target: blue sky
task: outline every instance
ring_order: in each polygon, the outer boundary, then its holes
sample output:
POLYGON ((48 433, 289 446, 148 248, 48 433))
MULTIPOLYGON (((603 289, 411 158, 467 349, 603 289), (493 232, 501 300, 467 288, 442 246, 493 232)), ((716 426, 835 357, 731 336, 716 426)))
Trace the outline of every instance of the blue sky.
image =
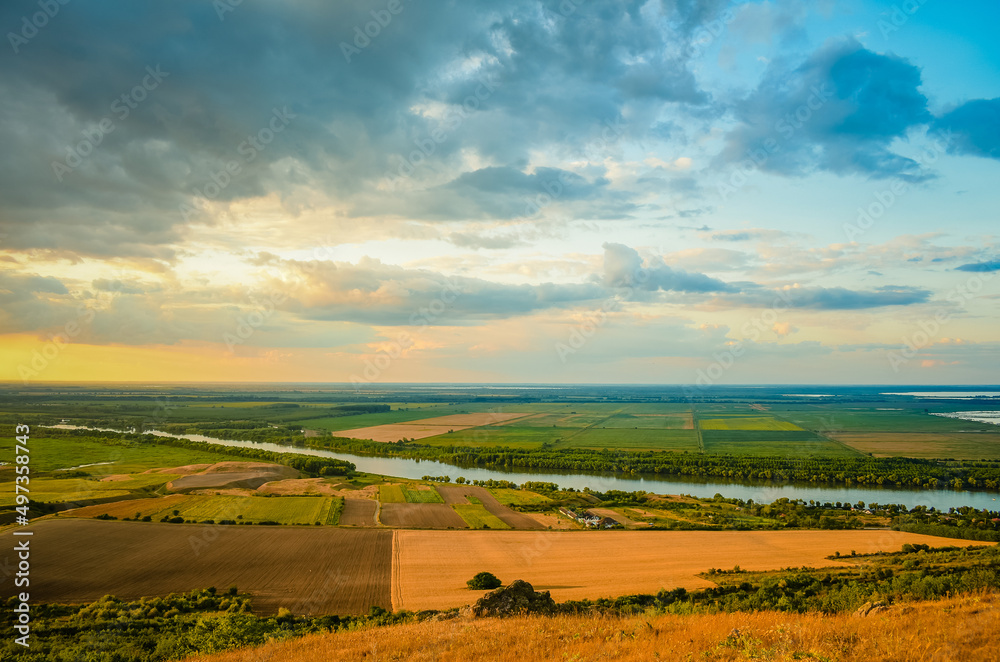
POLYGON ((0 76, 3 152, 0 156, 0 331, 8 379, 569 382, 690 383, 991 383, 999 366, 996 210, 1000 169, 1000 7, 996 3, 666 0, 645 2, 550 1, 484 2, 101 2, 58 5, 8 1, 0 11, 7 42, 0 76))

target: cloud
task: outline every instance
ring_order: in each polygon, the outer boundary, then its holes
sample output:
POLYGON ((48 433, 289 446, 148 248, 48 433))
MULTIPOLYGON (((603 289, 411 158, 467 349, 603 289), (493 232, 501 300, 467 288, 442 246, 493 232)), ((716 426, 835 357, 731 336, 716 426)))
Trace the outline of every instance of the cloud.
POLYGON ((791 334, 796 333, 798 329, 788 322, 777 322, 772 327, 772 331, 780 337, 786 337, 791 334))
POLYGON ((956 270, 970 272, 991 272, 1000 270, 1000 260, 993 260, 989 261, 964 264, 956 267, 956 270))
POLYGON ((281 308, 308 320, 341 321, 377 325, 430 326, 471 324, 478 321, 504 319, 543 310, 564 308, 600 300, 608 296, 608 290, 596 283, 543 283, 535 285, 514 285, 461 276, 449 276, 425 269, 408 269, 365 257, 355 264, 343 262, 305 262, 286 260, 281 263, 284 276, 269 283, 269 290, 288 292, 288 300, 281 308))
POLYGON ((949 153, 996 159, 1000 159, 1000 97, 989 100, 982 99, 970 101, 958 107, 934 121, 932 131, 949 136, 949 153))
POLYGON ((470 248, 474 250, 487 249, 507 249, 516 246, 524 245, 526 242, 516 235, 487 236, 475 233, 454 232, 447 235, 447 241, 459 247, 470 248))
MULTIPOLYGON (((385 214, 445 220, 500 218, 523 214, 523 194, 544 192, 546 162, 535 162, 546 149, 601 159, 620 142, 656 135, 655 118, 666 104, 697 105, 709 101, 687 65, 693 33, 725 7, 723 0, 672 0, 644 5, 569 3, 552 0, 467 1, 444 10, 434 4, 412 3, 348 63, 341 46, 386 3, 379 0, 345 3, 244 3, 220 21, 213 3, 179 0, 151 8, 142 2, 115 7, 70 2, 30 43, 30 52, 0 74, 5 119, 0 128, 0 188, 9 247, 109 257, 126 255, 173 261, 190 230, 179 206, 197 201, 233 161, 240 169, 211 199, 219 207, 267 196, 278 198, 287 216, 323 205, 341 206, 353 218, 385 214), (415 189, 394 206, 380 186, 401 161, 429 140, 434 145, 408 183, 415 189), (251 158, 239 150, 248 138, 267 128, 276 107, 295 115, 286 128, 251 158), (123 117, 113 110, 115 101, 142 84, 148 67, 161 67, 166 77, 123 117), (89 139, 83 161, 58 183, 51 167, 89 139), (104 119, 115 125, 107 134, 93 133, 104 119)), ((570 180, 561 198, 578 217, 619 218, 629 212, 628 192, 609 193, 605 182, 570 180)), ((1 3, 0 22, 18 26, 26 4, 1 3)), ((214 209, 196 220, 214 223, 214 209)))
POLYGON ((735 242, 770 239, 771 240, 787 237, 788 233, 782 231, 757 228, 744 230, 727 230, 708 233, 701 235, 710 241, 718 241, 735 242))
POLYGON ((919 89, 922 83, 920 69, 903 58, 871 52, 854 39, 831 40, 799 65, 780 59, 769 65, 758 87, 746 97, 735 104, 734 113, 740 125, 728 134, 718 162, 724 165, 743 161, 756 154, 758 168, 775 174, 800 177, 819 170, 845 175, 856 174, 880 178, 895 177, 918 181, 929 177, 914 160, 902 156, 889 149, 892 141, 905 137, 910 129, 930 122, 932 118, 927 108, 927 99, 919 89))
POLYGON ((798 308, 818 310, 858 310, 894 306, 903 306, 924 303, 928 301, 932 293, 925 289, 902 286, 883 286, 875 290, 865 291, 858 291, 840 287, 799 287, 764 293, 750 293, 747 300, 756 300, 765 305, 785 305, 791 308, 798 308))
POLYGON ((603 282, 606 286, 615 288, 632 287, 647 291, 708 292, 731 292, 737 290, 731 285, 706 275, 673 268, 665 264, 661 258, 653 258, 644 266, 641 258, 635 249, 616 243, 604 243, 604 267, 603 282))

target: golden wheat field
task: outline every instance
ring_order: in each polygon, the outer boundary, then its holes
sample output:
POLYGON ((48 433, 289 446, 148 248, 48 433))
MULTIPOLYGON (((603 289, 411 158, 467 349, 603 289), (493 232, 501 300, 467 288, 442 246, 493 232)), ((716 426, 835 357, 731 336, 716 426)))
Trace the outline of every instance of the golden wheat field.
POLYGON ((490 571, 506 583, 521 578, 540 590, 549 590, 556 601, 651 593, 663 588, 702 588, 715 585, 697 576, 711 568, 730 569, 739 564, 743 570, 766 570, 803 566, 820 567, 851 563, 849 559, 834 561, 826 558, 836 552, 847 555, 854 551, 860 554, 900 550, 904 543, 920 543, 935 546, 968 546, 980 543, 883 530, 859 531, 447 531, 396 530, 393 541, 392 605, 395 610, 440 609, 467 605, 480 595, 467 590, 465 582, 480 571, 490 571))
POLYGON ((262 660, 281 660, 285 662, 398 660, 448 662, 472 661, 519 662, 538 660, 701 661, 764 660, 768 661, 819 660, 846 662, 997 662, 1000 657, 995 635, 1000 627, 1000 598, 995 592, 932 602, 901 603, 873 616, 798 614, 772 612, 682 616, 627 617, 571 616, 470 620, 462 618, 308 636, 301 639, 268 644, 261 647, 195 658, 200 662, 258 662, 262 660))

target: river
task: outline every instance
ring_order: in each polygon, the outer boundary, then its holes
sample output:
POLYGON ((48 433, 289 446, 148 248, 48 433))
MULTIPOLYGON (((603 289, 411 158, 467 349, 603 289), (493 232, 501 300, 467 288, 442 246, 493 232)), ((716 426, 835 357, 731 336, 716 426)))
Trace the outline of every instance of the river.
MULTIPOLYGON (((630 476, 548 472, 518 471, 478 468, 465 468, 430 460, 371 457, 263 442, 224 440, 197 434, 177 435, 155 430, 147 430, 143 433, 164 437, 181 438, 204 443, 341 459, 354 463, 359 471, 388 476, 416 479, 426 475, 435 476, 447 475, 454 479, 461 476, 469 480, 505 480, 520 484, 529 481, 554 482, 561 487, 581 490, 586 487, 601 492, 609 490, 644 491, 660 494, 684 494, 710 498, 719 493, 728 498, 751 499, 757 503, 769 503, 781 498, 812 500, 820 502, 903 504, 911 508, 920 505, 945 510, 952 507, 971 506, 979 509, 1000 510, 1000 494, 993 492, 942 490, 913 490, 888 488, 819 486, 810 484, 726 482, 714 480, 663 478, 653 475, 630 476)), ((116 432, 121 431, 70 425, 49 426, 64 429, 87 429, 116 432)))

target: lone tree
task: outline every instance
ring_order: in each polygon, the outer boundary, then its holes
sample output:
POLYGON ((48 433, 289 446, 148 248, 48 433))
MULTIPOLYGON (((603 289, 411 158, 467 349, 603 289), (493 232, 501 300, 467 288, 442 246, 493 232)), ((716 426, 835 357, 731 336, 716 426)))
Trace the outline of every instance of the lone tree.
POLYGON ((467 585, 470 590, 491 590, 502 586, 502 581, 490 572, 480 572, 467 582, 467 585))

